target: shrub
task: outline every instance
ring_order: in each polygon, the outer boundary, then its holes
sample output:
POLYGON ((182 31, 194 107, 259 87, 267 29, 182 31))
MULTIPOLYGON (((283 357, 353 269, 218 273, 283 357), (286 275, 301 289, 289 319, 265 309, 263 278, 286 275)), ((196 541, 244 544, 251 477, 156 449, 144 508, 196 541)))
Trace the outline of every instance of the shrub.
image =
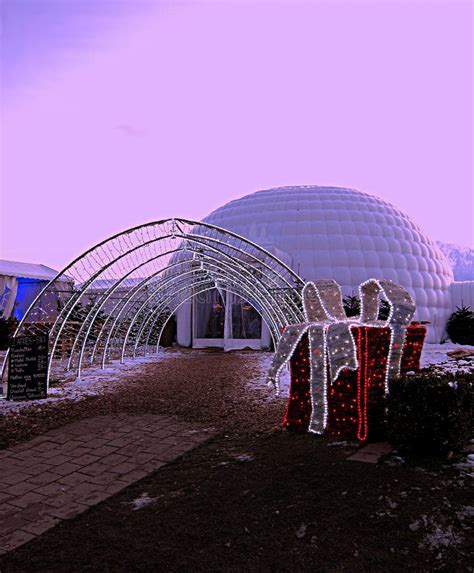
POLYGON ((11 317, 6 319, 4 318, 0 318, 0 350, 7 350, 9 346, 11 337, 12 337, 18 325, 17 318, 11 317))
POLYGON ((390 442, 404 452, 431 455, 445 455, 451 452, 459 452, 474 433, 474 375, 458 376, 456 382, 448 375, 442 377, 429 372, 421 372, 415 375, 406 375, 391 382, 389 395, 387 401, 388 408, 387 433, 390 442))
POLYGON ((448 318, 447 329, 448 334, 452 342, 462 344, 474 345, 474 314, 470 309, 470 307, 463 306, 461 307, 456 307, 456 311, 448 318))
MULTIPOLYGON (((360 314, 360 300, 358 296, 347 296, 343 298, 343 306, 347 317, 358 317, 360 314)), ((383 298, 380 302, 380 308, 378 316, 378 320, 386 320, 390 313, 390 306, 388 302, 383 298)))
POLYGON ((343 300, 343 306, 347 317, 352 317, 360 315, 360 302, 359 297, 355 296, 346 296, 343 300))

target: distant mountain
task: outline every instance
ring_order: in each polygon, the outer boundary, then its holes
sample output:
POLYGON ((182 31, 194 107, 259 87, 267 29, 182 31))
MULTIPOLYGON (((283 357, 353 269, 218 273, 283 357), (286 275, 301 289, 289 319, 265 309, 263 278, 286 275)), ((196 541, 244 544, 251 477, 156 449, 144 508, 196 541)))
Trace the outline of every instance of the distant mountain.
POLYGON ((437 244, 447 258, 451 265, 453 270, 455 280, 457 281, 474 280, 474 249, 467 247, 462 247, 454 244, 444 243, 437 240, 437 244))

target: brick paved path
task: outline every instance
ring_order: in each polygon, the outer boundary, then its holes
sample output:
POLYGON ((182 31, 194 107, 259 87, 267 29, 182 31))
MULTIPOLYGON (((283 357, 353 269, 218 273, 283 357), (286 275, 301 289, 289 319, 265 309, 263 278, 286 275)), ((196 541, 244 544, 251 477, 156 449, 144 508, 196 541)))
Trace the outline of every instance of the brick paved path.
POLYGON ((117 414, 92 418, 72 423, 21 444, 0 452, 0 554, 5 553, 41 534, 63 520, 75 516, 149 474, 210 437, 213 433, 197 425, 191 425, 166 416, 148 414, 144 415, 117 414))

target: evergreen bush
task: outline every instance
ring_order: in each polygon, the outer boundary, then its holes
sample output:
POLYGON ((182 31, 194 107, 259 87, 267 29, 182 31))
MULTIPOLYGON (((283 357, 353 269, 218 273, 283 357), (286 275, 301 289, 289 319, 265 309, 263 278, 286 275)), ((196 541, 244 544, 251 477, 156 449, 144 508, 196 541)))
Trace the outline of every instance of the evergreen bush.
POLYGON ((474 376, 470 374, 459 376, 454 381, 452 375, 438 376, 426 370, 416 374, 403 376, 390 382, 390 392, 387 399, 388 412, 387 423, 387 434, 389 441, 403 452, 427 455, 445 455, 451 452, 460 452, 469 439, 473 437, 474 429, 474 376))
POLYGON ((18 325, 18 320, 13 317, 8 318, 0 318, 0 350, 7 350, 9 346, 11 337, 12 337, 18 325))
POLYGON ((448 318, 447 329, 448 334, 452 342, 461 344, 474 345, 474 314, 470 309, 470 307, 463 306, 461 307, 456 307, 456 311, 448 318))
MULTIPOLYGON (((358 317, 360 314, 360 300, 358 296, 347 296, 343 298, 343 306, 347 317, 358 317)), ((390 306, 388 302, 384 299, 381 300, 379 315, 378 316, 378 320, 386 320, 390 313, 390 306)))
POLYGON ((343 298, 343 306, 347 317, 352 317, 360 315, 360 302, 359 297, 355 296, 347 296, 343 298))

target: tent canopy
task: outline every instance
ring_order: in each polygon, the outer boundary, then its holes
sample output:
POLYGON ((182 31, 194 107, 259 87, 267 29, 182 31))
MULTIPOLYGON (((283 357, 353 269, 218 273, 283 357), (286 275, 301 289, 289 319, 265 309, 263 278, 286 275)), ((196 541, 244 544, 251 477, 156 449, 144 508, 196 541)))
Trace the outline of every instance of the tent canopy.
MULTIPOLYGON (((35 279, 48 282, 56 277, 58 273, 56 270, 41 264, 28 263, 4 260, 0 260, 0 275, 35 279)), ((68 282, 72 281, 69 277, 62 275, 57 280, 68 282)))

